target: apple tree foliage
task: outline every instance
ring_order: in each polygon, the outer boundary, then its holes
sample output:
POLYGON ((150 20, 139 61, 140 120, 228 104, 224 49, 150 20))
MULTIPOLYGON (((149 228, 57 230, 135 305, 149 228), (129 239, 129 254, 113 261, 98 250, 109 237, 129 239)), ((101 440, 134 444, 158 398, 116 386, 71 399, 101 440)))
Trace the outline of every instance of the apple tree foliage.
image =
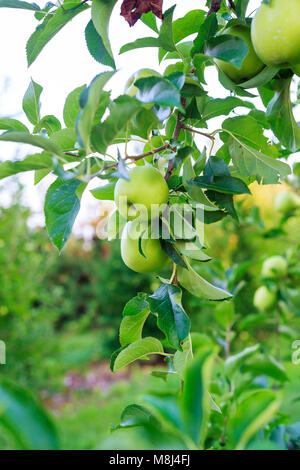
MULTIPOLYGON (((160 285, 152 295, 139 293, 125 305, 119 332, 120 348, 112 354, 111 367, 113 373, 139 359, 145 360, 152 355, 163 355, 170 369, 152 373, 163 379, 176 374, 183 384, 183 393, 160 396, 150 395, 144 398, 151 408, 131 405, 125 409, 117 428, 143 426, 164 436, 157 414, 186 448, 203 448, 207 439, 207 426, 211 413, 216 414, 215 421, 224 423, 224 432, 219 438, 221 445, 243 450, 279 409, 281 398, 276 391, 266 388, 255 389, 245 396, 234 395, 233 384, 237 372, 246 363, 255 376, 253 357, 257 358, 256 365, 280 383, 287 380, 285 372, 277 362, 265 356, 259 345, 248 348, 233 356, 227 351, 222 373, 228 386, 228 400, 221 411, 208 391, 218 349, 190 330, 192 322, 181 303, 183 289, 207 301, 220 301, 216 314, 228 335, 235 320, 232 298, 236 289, 233 283, 226 285, 220 281, 213 284, 197 273, 193 266, 210 260, 206 253, 202 225, 214 223, 225 218, 232 218, 238 225, 239 219, 234 200, 235 195, 250 194, 249 185, 255 181, 263 185, 279 183, 292 172, 285 159, 300 149, 300 129, 294 117, 290 94, 293 71, 275 66, 265 66, 257 75, 239 83, 233 81, 218 68, 220 86, 229 92, 226 98, 213 98, 205 73, 206 67, 215 67, 215 59, 241 67, 249 50, 242 38, 219 33, 229 26, 251 25, 251 17, 246 17, 248 1, 208 1, 204 9, 190 10, 181 18, 173 19, 176 5, 164 11, 163 0, 123 0, 120 15, 132 26, 140 20, 148 27, 149 35, 123 45, 118 54, 151 46, 165 72, 135 80, 136 96, 124 94, 112 100, 109 88, 110 79, 117 73, 118 57, 112 53, 109 36, 110 17, 117 4, 117 0, 68 0, 47 3, 43 9, 31 1, 0 0, 0 7, 30 10, 39 23, 26 44, 27 66, 36 61, 49 41, 69 22, 84 11, 90 10, 91 15, 83 38, 92 57, 103 66, 104 71, 92 79, 90 83, 71 90, 65 101, 62 122, 54 115, 41 115, 40 104, 43 87, 31 79, 23 99, 23 109, 31 126, 7 117, 0 117, 1 141, 30 144, 34 151, 20 160, 0 163, 0 179, 33 169, 35 185, 50 173, 56 177, 48 189, 45 200, 46 227, 52 242, 60 252, 67 241, 80 208, 80 200, 90 181, 98 179, 99 187, 90 191, 99 200, 114 200, 114 186, 120 177, 128 180, 128 170, 136 165, 152 165, 162 171, 169 188, 169 205, 182 204, 188 205, 192 214, 192 223, 184 219, 190 236, 185 239, 177 237, 173 227, 169 225, 169 238, 161 241, 162 247, 174 264, 170 279, 160 278, 160 285), (165 341, 143 335, 143 327, 149 315, 156 316, 158 329, 165 335, 165 341), (128 143, 137 141, 150 145, 150 150, 135 156, 128 153, 128 143), (209 132, 210 120, 217 117, 225 117, 220 128, 209 132), (207 145, 201 148, 197 143, 197 134, 207 139, 207 145), (195 207, 201 203, 203 220, 197 220, 195 207), (261 97, 264 109, 256 109, 253 98, 261 97), (161 139, 160 145, 153 147, 150 140, 155 136, 161 139), (215 138, 220 138, 222 145, 215 151, 215 138)), ((266 444, 270 449, 278 444, 275 438, 266 444)), ((287 431, 292 436, 299 431, 290 427, 287 431)))

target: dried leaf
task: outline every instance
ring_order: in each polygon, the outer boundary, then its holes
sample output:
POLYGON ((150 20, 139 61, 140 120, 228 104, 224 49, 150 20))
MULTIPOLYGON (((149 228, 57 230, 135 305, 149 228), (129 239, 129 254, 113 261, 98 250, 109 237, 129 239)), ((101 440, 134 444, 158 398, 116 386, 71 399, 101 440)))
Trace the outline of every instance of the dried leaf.
POLYGON ((129 24, 132 27, 141 17, 145 13, 152 11, 158 18, 163 19, 162 6, 163 0, 124 0, 121 6, 121 14, 129 24))

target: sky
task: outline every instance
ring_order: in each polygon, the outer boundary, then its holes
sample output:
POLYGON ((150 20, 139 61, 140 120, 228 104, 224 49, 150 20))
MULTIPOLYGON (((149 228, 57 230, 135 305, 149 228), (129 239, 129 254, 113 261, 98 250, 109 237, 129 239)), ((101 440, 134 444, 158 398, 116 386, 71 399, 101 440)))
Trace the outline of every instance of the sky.
MULTIPOLYGON (((22 111, 22 99, 31 77, 44 88, 41 98, 41 115, 53 114, 61 118, 65 99, 69 92, 79 86, 90 83, 94 76, 107 69, 91 57, 86 47, 84 36, 84 30, 90 18, 90 10, 81 13, 55 36, 44 49, 31 67, 27 68, 25 49, 25 43, 38 24, 31 11, 0 8, 0 64, 0 116, 7 116, 19 119, 28 125, 26 117, 22 111)), ((114 10, 110 24, 110 39, 115 56, 118 72, 109 83, 115 97, 123 93, 124 83, 131 74, 140 68, 152 68, 163 71, 158 65, 156 49, 150 48, 132 51, 118 56, 118 51, 123 44, 134 40, 139 37, 152 35, 152 31, 139 21, 132 29, 120 15, 120 0, 114 10)), ((44 217, 42 213, 43 199, 46 188, 49 184, 49 180, 42 181, 37 187, 33 186, 33 173, 22 175, 21 180, 25 186, 24 203, 30 205, 34 212, 31 223, 44 225, 44 217)), ((74 228, 77 233, 87 230, 85 222, 97 215, 99 204, 87 191, 82 202, 81 213, 74 228)), ((0 144, 0 160, 12 159, 17 155, 22 156, 32 152, 32 147, 27 146, 17 147, 9 143, 0 144)), ((211 96, 218 97, 228 96, 228 92, 218 83, 216 69, 209 67, 206 77, 211 96)), ((183 16, 188 10, 204 8, 206 2, 202 0, 179 1, 175 11, 175 18, 183 16)), ((9 188, 6 182, 0 182, 0 188, 5 187, 5 195, 1 194, 1 204, 7 205, 10 201, 10 195, 15 186, 11 178, 9 188)), ((260 4, 260 0, 251 0, 249 11, 253 10, 260 4)), ((164 10, 175 4, 174 0, 164 0, 164 10)), ((34 0, 42 8, 45 4, 45 0, 34 0)), ((219 125, 216 121, 211 125, 219 125)))

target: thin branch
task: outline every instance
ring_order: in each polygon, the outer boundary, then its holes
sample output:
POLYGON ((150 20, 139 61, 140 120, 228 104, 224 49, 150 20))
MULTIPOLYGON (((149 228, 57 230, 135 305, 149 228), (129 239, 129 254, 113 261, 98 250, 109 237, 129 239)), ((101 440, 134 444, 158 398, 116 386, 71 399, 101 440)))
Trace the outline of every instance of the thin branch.
POLYGON ((207 17, 214 13, 218 12, 221 6, 221 4, 222 0, 211 0, 211 5, 209 10, 207 14, 207 17))
POLYGON ((79 155, 69 152, 64 152, 64 154, 70 156, 78 158, 79 156, 79 155))
POLYGON ((170 148, 170 144, 166 144, 162 146, 154 149, 148 152, 144 153, 140 155, 134 156, 127 156, 125 159, 125 160, 130 159, 137 161, 148 156, 153 155, 156 153, 158 153, 166 149, 170 148))
MULTIPOLYGON (((180 132, 183 128, 184 126, 182 120, 182 114, 179 110, 178 113, 175 127, 172 138, 176 141, 178 139, 180 132)), ((170 178, 172 174, 174 167, 172 159, 170 161, 169 159, 167 171, 165 176, 165 180, 168 181, 170 178)), ((186 102, 186 98, 182 98, 181 101, 183 107, 185 107, 186 102)))
MULTIPOLYGON (((166 144, 162 146, 154 149, 150 151, 139 155, 133 156, 127 156, 126 155, 125 160, 131 159, 129 160, 137 161, 151 155, 153 155, 156 153, 158 153, 171 147, 171 145, 170 144, 166 144)), ((117 165, 117 161, 116 163, 108 165, 109 166, 104 167, 104 171, 105 170, 112 168, 115 168, 117 165)))
POLYGON ((210 135, 210 134, 199 131, 193 128, 187 126, 183 124, 182 125, 182 129, 184 129, 190 132, 198 134, 206 137, 213 141, 215 140, 214 136, 210 135))
POLYGON ((236 10, 236 6, 234 1, 233 0, 229 0, 229 4, 231 8, 231 9, 236 10))

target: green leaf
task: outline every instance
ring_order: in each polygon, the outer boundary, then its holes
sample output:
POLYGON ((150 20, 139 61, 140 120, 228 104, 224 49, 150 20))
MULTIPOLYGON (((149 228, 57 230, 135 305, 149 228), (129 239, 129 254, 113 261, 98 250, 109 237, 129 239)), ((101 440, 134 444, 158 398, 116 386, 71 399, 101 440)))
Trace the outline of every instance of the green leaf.
POLYGON ((183 432, 185 431, 180 412, 180 410, 177 396, 170 394, 163 395, 155 394, 151 394, 142 396, 144 402, 149 403, 159 416, 161 418, 167 423, 168 427, 173 428, 173 432, 179 433, 177 431, 183 432))
POLYGON ((18 0, 0 0, 0 9, 1 7, 5 8, 9 8, 22 9, 36 11, 40 11, 40 7, 36 4, 18 0))
POLYGON ((41 86, 32 80, 31 80, 23 98, 22 106, 25 113, 28 119, 31 123, 35 125, 39 122, 40 118, 40 96, 43 89, 41 86))
POLYGON ((86 88, 86 84, 82 86, 75 89, 67 96, 64 107, 63 112, 63 116, 66 127, 75 128, 76 120, 77 117, 80 111, 79 99, 81 92, 86 88))
POLYGON ((141 21, 151 29, 155 32, 158 33, 157 23, 156 18, 152 11, 150 11, 148 12, 143 14, 141 18, 141 21))
POLYGON ((15 131, 8 131, 0 135, 0 141, 4 141, 22 143, 29 144, 43 149, 47 151, 53 155, 59 156, 63 156, 63 153, 59 147, 55 143, 48 139, 42 136, 28 134, 27 132, 15 131))
MULTIPOLYGON (((135 136, 139 136, 147 140, 149 139, 152 129, 159 128, 160 124, 158 119, 156 115, 150 110, 143 108, 133 116, 129 123, 129 134, 135 136)), ((124 137, 126 140, 126 135, 124 137)))
POLYGON ((45 411, 35 400, 28 391, 14 384, 2 377, 0 383, 0 424, 13 435, 17 442, 19 447, 23 450, 59 450, 59 445, 57 432, 51 419, 45 411))
POLYGON ((115 72, 103 72, 95 77, 87 89, 84 89, 81 96, 83 102, 81 104, 82 109, 78 116, 77 123, 77 132, 80 145, 85 148, 89 149, 91 131, 94 123, 94 119, 99 105, 102 92, 104 86, 114 73, 115 72))
POLYGON ((85 30, 85 37, 87 46, 90 53, 95 60, 100 63, 115 68, 115 64, 112 58, 105 48, 101 37, 95 29, 94 24, 92 20, 90 20, 85 30))
POLYGON ((29 131, 27 127, 21 122, 19 120, 8 118, 0 118, 0 129, 3 130, 15 130, 27 132, 29 133, 29 131))
POLYGON ((234 375, 247 360, 258 353, 260 348, 260 344, 258 344, 253 346, 245 349, 239 353, 230 357, 226 359, 225 366, 225 373, 228 378, 231 379, 234 375))
POLYGON ((213 365, 216 353, 216 349, 204 348, 198 352, 196 357, 189 365, 186 370, 185 375, 183 394, 181 400, 181 405, 183 420, 188 434, 192 438, 196 445, 203 446, 210 413, 211 398, 208 392, 213 365))
POLYGON ((276 92, 273 98, 268 105, 266 114, 271 125, 272 130, 282 145, 287 148, 291 152, 295 152, 300 149, 300 128, 294 117, 292 105, 290 97, 290 92, 291 78, 283 80, 275 80, 274 85, 276 92))
POLYGON ((213 209, 216 209, 216 207, 205 195, 201 188, 194 185, 191 185, 188 183, 191 179, 196 177, 195 171, 192 164, 190 156, 184 161, 183 168, 183 183, 186 190, 191 198, 195 201, 206 206, 208 206, 213 209))
POLYGON ((241 141, 237 139, 237 140, 231 142, 230 146, 229 146, 234 166, 242 177, 245 177, 255 175, 259 181, 262 179, 265 184, 278 183, 278 178, 282 179, 291 173, 291 168, 287 163, 277 160, 245 144, 241 141))
POLYGON ((288 381, 288 377, 283 366, 279 363, 272 357, 264 357, 262 356, 257 358, 250 364, 245 364, 243 367, 243 372, 250 372, 256 376, 261 375, 267 375, 275 380, 280 382, 284 382, 288 381))
POLYGON ((130 300, 128 303, 127 303, 123 312, 123 318, 120 327, 119 334, 120 342, 121 346, 125 346, 138 340, 141 339, 142 331, 145 322, 150 313, 149 305, 146 300, 146 294, 141 294, 130 300))
MULTIPOLYGON (((111 59, 111 63, 114 64, 114 60, 108 35, 109 29, 109 23, 112 12, 117 0, 93 0, 92 5, 92 20, 95 28, 102 40, 103 45, 111 59)), ((115 65, 112 66, 115 67, 115 65)))
POLYGON ((53 166, 52 162, 52 158, 50 154, 45 152, 45 153, 36 154, 27 156, 21 161, 5 161, 0 163, 0 180, 7 177, 18 173, 23 172, 34 170, 47 169, 51 169, 53 166))
POLYGON ((38 26, 35 32, 31 36, 28 41, 26 46, 27 58, 28 66, 30 66, 34 61, 48 42, 70 21, 76 16, 83 11, 90 7, 86 3, 81 5, 77 5, 76 8, 71 8, 67 9, 66 6, 57 8, 54 13, 46 16, 42 24, 38 26))
POLYGON ((194 47, 192 50, 192 55, 196 54, 197 53, 202 53, 204 50, 205 42, 211 38, 215 35, 218 29, 218 23, 215 12, 205 19, 203 23, 200 23, 200 26, 198 34, 195 40, 194 41, 194 47))
POLYGON ((178 267, 178 280, 181 285, 187 290, 195 296, 198 297, 210 300, 223 300, 232 297, 232 295, 224 290, 215 286, 211 284, 194 271, 190 265, 188 270, 178 267))
POLYGON ((50 238, 52 242, 60 252, 68 239, 70 234, 76 217, 80 208, 80 201, 76 193, 77 189, 81 182, 77 180, 72 180, 66 181, 58 179, 49 187, 46 195, 44 208, 46 220, 46 227, 50 238))
POLYGON ((196 260, 204 262, 210 261, 212 259, 210 256, 206 255, 204 251, 200 249, 199 250, 199 246, 192 242, 186 241, 180 241, 180 240, 176 242, 176 245, 178 249, 181 254, 190 258, 196 260))
POLYGON ((219 81, 225 89, 232 91, 235 94, 239 96, 240 96, 248 97, 253 98, 257 96, 249 92, 245 89, 240 86, 236 85, 236 83, 234 82, 225 74, 219 69, 218 68, 218 73, 219 81))
POLYGON ((105 121, 93 127, 91 137, 91 143, 97 152, 104 154, 106 151, 107 147, 113 143, 114 138, 116 138, 121 131, 125 128, 127 124, 140 109, 140 104, 137 100, 126 95, 122 95, 113 101, 110 110, 110 114, 105 121))
POLYGON ((103 200, 114 200, 114 190, 116 183, 117 182, 113 182, 107 184, 91 190, 91 192, 96 199, 103 200))
POLYGON ((139 90, 136 96, 137 99, 146 104, 150 103, 157 104, 162 106, 171 107, 175 106, 181 109, 182 108, 181 103, 180 89, 169 80, 166 78, 153 76, 153 77, 142 78, 136 81, 135 85, 139 90))
POLYGON ((125 348, 122 349, 115 359, 113 368, 113 372, 117 372, 117 371, 133 362, 138 359, 142 359, 151 354, 163 354, 163 347, 161 343, 158 339, 151 337, 147 337, 136 341, 125 348))
POLYGON ((45 177, 50 173, 49 169, 38 169, 40 170, 35 170, 34 175, 34 185, 36 185, 45 177))
POLYGON ((175 5, 170 8, 164 12, 163 19, 160 30, 159 35, 159 39, 158 37, 160 47, 164 49, 166 51, 174 51, 177 49, 176 48, 173 35, 173 16, 174 10, 176 6, 175 5))
POLYGON ((159 47, 159 43, 158 38, 150 37, 142 37, 144 38, 139 38, 137 39, 133 42, 128 43, 122 46, 119 52, 119 54, 121 54, 127 52, 131 50, 148 47, 159 47))
POLYGON ((213 99, 207 96, 207 100, 205 103, 204 108, 202 112, 202 120, 206 121, 215 117, 223 115, 228 115, 231 111, 237 107, 246 107, 251 109, 255 108, 254 107, 253 103, 247 102, 240 99, 236 97, 231 96, 231 97, 213 99))
POLYGON ((231 415, 227 423, 227 430, 226 435, 228 442, 228 447, 237 450, 243 450, 252 437, 270 421, 278 410, 281 402, 280 397, 274 392, 270 390, 260 390, 252 393, 240 403, 237 407, 235 414, 231 415))
POLYGON ((49 137, 50 136, 56 132, 60 131, 61 129, 61 124, 60 122, 55 116, 51 115, 46 115, 37 123, 34 129, 34 133, 38 133, 45 129, 49 137))
MULTIPOLYGON (((270 145, 268 139, 264 134, 264 130, 261 123, 261 120, 257 120, 256 115, 249 113, 248 115, 233 117, 225 120, 222 125, 223 129, 226 129, 232 133, 236 137, 247 145, 263 152, 267 155, 274 157, 274 158, 278 156, 278 152, 275 146, 270 145)), ((221 133, 221 139, 225 142, 230 138, 226 135, 221 133)))
POLYGON ((204 51, 207 56, 219 59, 229 63, 237 67, 237 68, 241 68, 244 60, 248 52, 248 48, 245 42, 240 38, 228 34, 225 34, 212 38, 206 41, 204 51))
POLYGON ((193 357, 193 352, 191 344, 189 340, 185 340, 183 343, 182 347, 182 351, 178 350, 176 352, 174 356, 173 363, 174 370, 178 373, 181 379, 182 380, 183 380, 186 367, 192 361, 193 357))
POLYGON ((199 31, 199 27, 203 22, 206 16, 206 12, 202 10, 196 9, 198 10, 192 10, 186 13, 184 17, 176 19, 173 23, 173 37, 176 44, 180 41, 186 37, 199 31))
POLYGON ((181 300, 182 294, 181 289, 177 286, 169 284, 162 284, 149 298, 149 304, 152 313, 156 313, 158 315, 157 324, 160 329, 164 332, 170 345, 176 349, 182 350, 180 343, 187 337, 190 330, 190 321, 182 307, 181 300))
POLYGON ((163 239, 160 240, 160 241, 163 251, 171 258, 174 263, 181 266, 186 268, 186 264, 183 259, 182 257, 175 247, 174 244, 167 241, 163 239))
MULTIPOLYGON (((223 209, 234 219, 238 222, 239 222, 238 216, 235 209, 234 204, 233 197, 231 194, 221 193, 216 191, 208 190, 206 192, 206 196, 221 209, 223 209)), ((205 221, 206 213, 205 211, 204 217, 204 221, 205 221)), ((214 212, 213 215, 215 214, 214 212)))
MULTIPOLYGON (((51 136, 49 140, 53 143, 58 146, 65 152, 72 151, 70 150, 75 150, 76 146, 77 139, 76 130, 73 128, 66 128, 58 131, 51 135, 51 136)), ((78 161, 78 157, 74 157, 73 161, 78 161)), ((66 156, 67 159, 70 156, 66 156)))
POLYGON ((204 189, 207 189, 227 194, 237 195, 240 194, 251 194, 251 193, 247 186, 241 179, 229 176, 215 176, 212 182, 210 177, 206 176, 201 176, 193 179, 188 182, 191 184, 197 186, 204 189))
POLYGON ((254 77, 246 81, 239 84, 239 87, 246 89, 257 88, 262 86, 268 83, 273 79, 280 69, 279 67, 275 66, 268 66, 270 67, 266 67, 254 77))
POLYGON ((120 424, 114 426, 113 431, 117 429, 124 428, 129 428, 137 426, 144 426, 152 428, 160 428, 159 423, 155 417, 145 407, 135 404, 131 404, 126 407, 123 411, 121 415, 120 424))

